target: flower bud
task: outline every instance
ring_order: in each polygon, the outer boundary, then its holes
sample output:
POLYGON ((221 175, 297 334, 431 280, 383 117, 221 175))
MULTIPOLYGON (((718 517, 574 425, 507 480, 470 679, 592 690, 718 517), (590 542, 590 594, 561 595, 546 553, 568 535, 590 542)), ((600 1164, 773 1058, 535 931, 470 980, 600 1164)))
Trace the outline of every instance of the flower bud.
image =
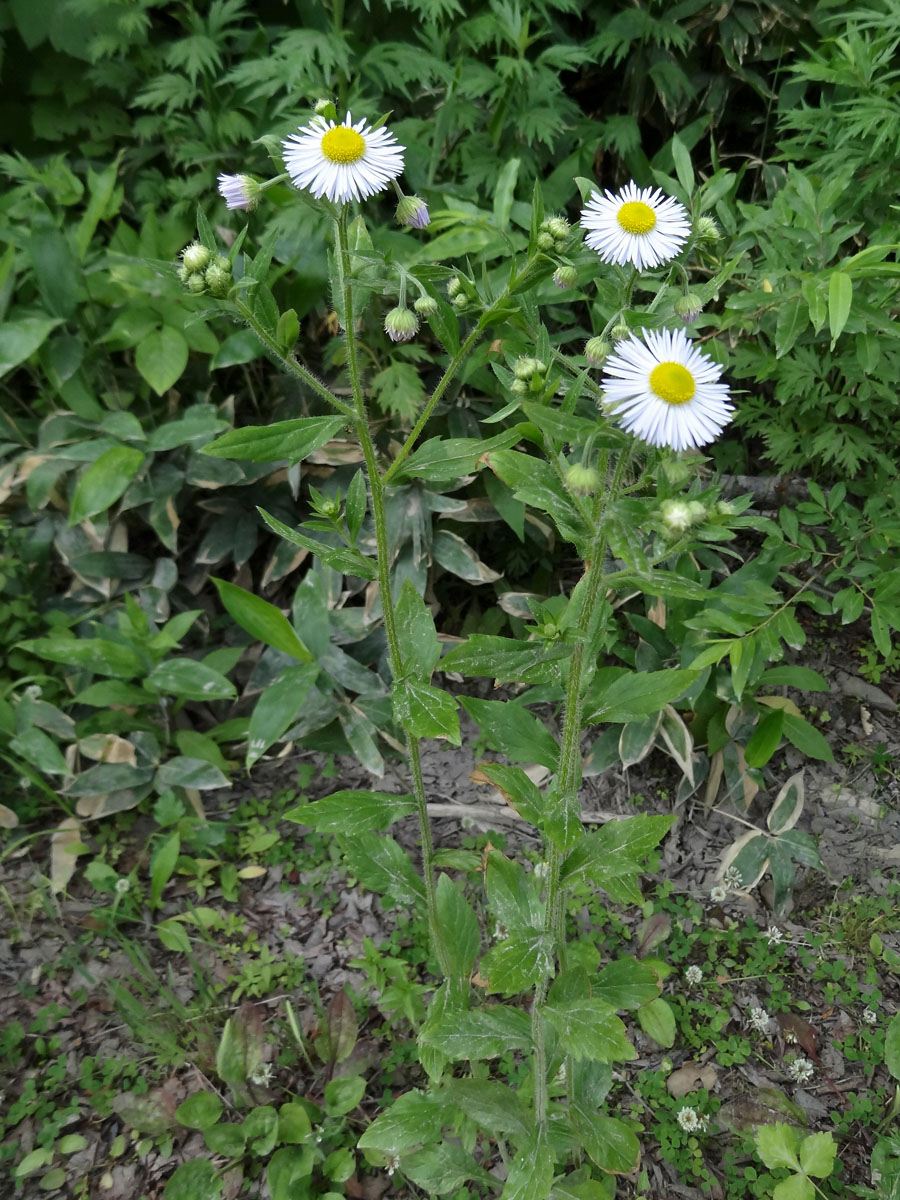
POLYGON ((561 265, 557 269, 553 276, 553 281, 556 286, 563 290, 571 288, 575 286, 577 282, 577 272, 575 268, 569 265, 561 265))
POLYGON ((585 357, 590 366, 599 368, 605 361, 610 351, 610 345, 605 339, 598 336, 594 336, 585 343, 584 351, 585 357))
POLYGON ((555 240, 551 234, 546 232, 538 234, 537 241, 538 247, 542 250, 553 250, 555 247, 555 240))
POLYGON ((206 281, 203 274, 198 271, 189 275, 186 281, 186 286, 189 292, 196 295, 203 294, 206 290, 206 281))
POLYGON ((455 276, 449 280, 447 286, 447 295, 452 300, 456 298, 460 293, 462 289, 462 282, 458 276, 455 276))
POLYGON ((698 501, 689 501, 688 506, 690 511, 692 523, 698 523, 704 521, 707 515, 707 509, 705 505, 698 501))
POLYGON ((687 293, 678 297, 674 303, 674 312, 683 321, 687 324, 691 323, 695 320, 702 310, 702 302, 699 296, 694 293, 687 293))
POLYGON ((183 264, 189 272, 196 272, 204 270, 210 262, 210 252, 204 245, 195 241, 187 246, 182 252, 182 258, 183 264))
POLYGON ((513 394, 521 396, 529 394, 529 384, 524 380, 516 378, 510 383, 510 390, 513 394))
POLYGON ((230 269, 223 269, 217 261, 205 271, 205 281, 212 295, 217 298, 223 298, 227 297, 233 282, 230 269))
POLYGON ((736 511, 735 505, 728 501, 719 500, 716 503, 713 510, 716 516, 725 517, 734 515, 736 511))
POLYGON ((539 363, 534 358, 522 356, 518 358, 514 366, 513 371, 516 379, 524 381, 530 381, 533 376, 539 369, 539 363))
POLYGON ((563 254, 568 250, 569 244, 569 239, 567 238, 554 240, 554 248, 558 254, 563 254))
POLYGON ((568 222, 562 218, 558 217, 552 217, 544 223, 546 230, 556 239, 568 239, 570 232, 570 227, 568 222))
POLYGON ((689 504, 682 500, 676 499, 668 499, 663 501, 660 507, 663 522, 667 528, 674 536, 686 531, 692 523, 692 516, 689 504))
POLYGON ((229 210, 244 210, 249 211, 255 208, 262 194, 262 190, 257 181, 247 174, 220 174, 217 181, 218 191, 226 201, 226 205, 229 210))
POLYGON ((624 340, 630 337, 631 332, 627 325, 619 324, 612 328, 610 335, 613 341, 616 342, 624 340))
POLYGON ((464 293, 460 293, 455 295, 452 301, 453 306, 458 310, 462 310, 468 307, 469 303, 468 297, 464 293))
POLYGON ((384 327, 385 331, 394 343, 410 341, 418 332, 419 322, 415 313, 405 307, 397 306, 388 312, 385 318, 384 327))
POLYGON ((601 485, 601 476, 597 470, 580 464, 569 466, 565 476, 565 482, 568 489, 576 495, 589 495, 595 493, 601 485))
POLYGON ((321 98, 316 102, 314 110, 317 116, 321 116, 328 120, 336 121, 337 117, 336 108, 334 102, 330 99, 321 98))
POLYGON ((178 277, 181 282, 186 285, 189 277, 192 273, 190 269, 183 263, 178 267, 178 277))
POLYGON ((700 216, 697 222, 696 231, 698 240, 707 243, 713 243, 721 239, 721 231, 717 223, 712 217, 706 216, 700 216))
POLYGON ((435 315, 439 307, 437 300, 429 295, 422 295, 416 299, 413 306, 416 313, 423 318, 427 319, 435 315))
POLYGON ((416 196, 404 196, 398 203, 395 213, 397 223, 404 227, 425 228, 430 222, 430 217, 427 205, 423 200, 416 196))

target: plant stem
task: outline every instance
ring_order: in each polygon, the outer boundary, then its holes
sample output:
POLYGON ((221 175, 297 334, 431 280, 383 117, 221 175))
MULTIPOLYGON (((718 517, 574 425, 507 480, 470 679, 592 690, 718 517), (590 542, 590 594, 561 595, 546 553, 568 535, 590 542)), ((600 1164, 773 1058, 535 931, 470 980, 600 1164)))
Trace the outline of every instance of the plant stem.
MULTIPOLYGON (((362 450, 368 477, 376 544, 376 563, 391 674, 395 681, 402 675, 404 659, 396 626, 390 582, 390 560, 384 494, 386 476, 382 477, 369 425, 361 381, 354 325, 349 246, 347 237, 346 208, 342 208, 336 223, 338 250, 347 352, 347 362, 354 405, 354 424, 362 450)), ((415 803, 420 825, 420 839, 427 912, 432 941, 442 974, 449 977, 449 960, 437 913, 433 846, 420 755, 418 738, 407 729, 406 734, 415 803)))
POLYGON ((242 317, 248 324, 262 344, 275 355, 285 368, 309 386, 317 395, 350 419, 355 419, 356 414, 355 410, 336 397, 327 386, 319 380, 291 354, 287 353, 258 321, 249 307, 241 301, 237 301, 237 307, 242 317))
MULTIPOLYGON (((607 540, 605 514, 608 505, 618 494, 629 455, 625 451, 619 455, 608 494, 597 494, 593 514, 594 532, 588 551, 582 584, 583 589, 575 625, 583 634, 572 654, 567 682, 559 767, 555 787, 557 801, 565 812, 577 811, 582 768, 580 745, 585 689, 592 672, 592 660, 596 654, 595 642, 596 622, 600 614, 599 602, 604 585, 603 564, 607 540)), ((534 1044, 534 1096, 535 1116, 540 1129, 546 1131, 548 1090, 542 1009, 549 989, 553 971, 552 964, 536 985, 532 1014, 532 1033, 534 1044)), ((548 839, 548 871, 544 930, 551 940, 561 966, 565 966, 565 891, 560 882, 563 853, 553 840, 548 839)))

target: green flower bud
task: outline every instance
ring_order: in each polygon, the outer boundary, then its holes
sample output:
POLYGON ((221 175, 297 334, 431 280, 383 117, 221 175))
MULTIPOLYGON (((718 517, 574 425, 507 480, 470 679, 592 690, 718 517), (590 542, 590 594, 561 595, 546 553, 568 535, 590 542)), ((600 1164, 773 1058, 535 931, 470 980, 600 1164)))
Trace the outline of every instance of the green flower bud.
POLYGON ((735 505, 728 501, 718 500, 713 509, 715 515, 723 517, 734 515, 736 511, 735 505))
POLYGON ((217 298, 223 298, 227 297, 233 282, 230 270, 223 270, 217 263, 210 266, 205 273, 205 280, 213 296, 217 298))
POLYGON ((467 309, 469 303, 468 297, 465 294, 461 293, 454 296, 452 303, 455 308, 459 310, 467 309))
POLYGON ((538 247, 542 250, 551 250, 555 249, 555 240, 551 234, 546 232, 544 233, 539 233, 537 240, 538 247))
POLYGON ((189 275, 186 284, 188 291, 197 295, 204 293, 206 290, 206 281, 202 273, 197 272, 189 275))
POLYGON ((393 342, 397 343, 410 341, 418 332, 419 322, 415 313, 405 307, 397 306, 387 313, 384 324, 385 331, 393 342))
POLYGON ((721 231, 716 221, 712 218, 708 216, 702 216, 697 220, 696 231, 698 240, 707 243, 714 243, 722 238, 721 231))
POLYGON ((674 303, 674 313, 687 324, 691 323, 695 320, 702 310, 702 302, 699 296, 694 293, 687 293, 678 297, 674 303))
POLYGON ((553 281, 556 286, 563 290, 571 288, 575 286, 577 282, 577 271, 573 266, 564 264, 558 267, 553 276, 553 281))
POLYGON ((395 213, 397 223, 404 227, 425 228, 430 222, 429 212, 425 202, 417 196, 404 196, 398 203, 395 213))
POLYGON ((439 306, 437 300, 429 295, 423 295, 416 299, 413 306, 417 314, 426 319, 432 317, 438 310, 439 306))
POLYGON ((569 244, 569 238, 559 239, 554 242, 554 248, 558 254, 563 254, 568 250, 569 244))
POLYGON ((511 392, 516 395, 527 395, 529 391, 529 384, 524 380, 516 378, 511 382, 510 387, 511 392))
POLYGON ((452 300, 459 295, 462 289, 462 282, 458 276, 455 276, 449 280, 447 286, 447 295, 452 300))
POLYGON ((186 285, 189 277, 192 273, 190 269, 183 263, 178 269, 178 277, 181 282, 186 285))
POLYGON ((610 346, 606 339, 596 336, 588 340, 584 349, 585 358, 590 366, 598 368, 603 365, 610 351, 610 346))
POLYGON ((660 511, 664 525, 671 534, 676 536, 686 531, 693 522, 690 506, 687 502, 679 499, 666 499, 660 506, 660 511))
POLYGON ((565 482, 568 489, 576 495, 589 495, 595 493, 601 485, 602 481, 599 473, 596 469, 579 464, 569 466, 565 476, 565 482))
POLYGON ((612 328, 610 335, 613 341, 616 342, 629 338, 631 336, 631 332, 627 325, 619 324, 612 328))
POLYGON ((692 523, 698 523, 704 521, 707 515, 707 509, 705 505, 698 501, 690 501, 688 507, 690 511, 692 523))
POLYGON ((565 219, 558 217, 553 217, 545 222, 546 231, 550 233, 555 239, 563 239, 568 240, 570 229, 569 223, 565 219))
POLYGON ((522 356, 518 358, 514 365, 513 372, 517 380, 530 381, 532 377, 539 369, 539 364, 534 358, 522 356))
POLYGON ((211 257, 210 252, 204 245, 195 241, 187 246, 182 252, 183 265, 191 272, 203 271, 208 265, 211 257))

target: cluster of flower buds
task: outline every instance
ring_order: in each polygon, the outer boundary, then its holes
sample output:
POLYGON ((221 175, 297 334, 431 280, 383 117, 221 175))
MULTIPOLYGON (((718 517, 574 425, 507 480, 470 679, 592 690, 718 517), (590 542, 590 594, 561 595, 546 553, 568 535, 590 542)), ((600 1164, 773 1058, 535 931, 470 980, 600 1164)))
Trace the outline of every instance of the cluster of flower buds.
POLYGON ((538 233, 537 242, 538 248, 546 252, 554 251, 561 254, 567 250, 570 238, 570 225, 564 218, 556 216, 547 218, 542 221, 538 233))
POLYGON ((414 338, 419 328, 419 319, 415 312, 402 305, 398 305, 389 311, 385 317, 384 328, 390 339, 396 343, 408 342, 414 338))
POLYGON ((704 243, 711 244, 720 240, 721 236, 721 231, 716 221, 712 218, 708 216, 700 216, 696 225, 696 235, 699 242, 704 243))
POLYGON ((701 502, 693 500, 689 501, 675 498, 670 498, 662 502, 660 506, 660 515, 667 532, 671 537, 676 538, 685 532, 692 526, 706 519, 708 509, 701 502))
POLYGON ((514 379, 511 384, 511 391, 516 395, 522 396, 532 393, 538 393, 542 391, 545 385, 548 368, 547 364, 534 358, 523 356, 518 358, 513 368, 514 379))
POLYGON ((466 310, 475 298, 475 292, 474 283, 458 273, 447 282, 447 294, 453 307, 460 311, 466 310))
POLYGON ((191 294, 200 295, 209 292, 215 297, 221 299, 227 297, 233 283, 231 265, 227 257, 217 255, 214 259, 207 247, 198 242, 193 242, 182 251, 182 264, 179 270, 179 278, 191 294))
POLYGON ((429 225, 430 217, 427 205, 419 196, 403 196, 398 203, 395 214, 398 225, 420 229, 429 225))

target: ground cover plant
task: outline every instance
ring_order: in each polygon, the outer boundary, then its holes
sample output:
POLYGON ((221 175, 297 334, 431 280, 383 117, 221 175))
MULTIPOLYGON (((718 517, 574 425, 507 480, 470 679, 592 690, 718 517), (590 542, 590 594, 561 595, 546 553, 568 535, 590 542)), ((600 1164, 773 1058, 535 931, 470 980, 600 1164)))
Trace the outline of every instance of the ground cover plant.
MULTIPOLYGON (((331 98, 309 107, 281 95, 296 39, 276 25, 252 29, 241 4, 178 15, 178 35, 121 14, 88 53, 101 86, 157 109, 180 131, 174 160, 160 115, 139 125, 142 154, 112 117, 82 162, 45 154, 49 122, 3 166, 16 183, 5 201, 3 498, 13 523, 3 558, 11 663, 0 683, 5 862, 36 853, 48 876, 13 913, 17 945, 73 893, 92 898, 59 966, 86 980, 36 1005, 43 969, 20 987, 30 1011, 3 1035, 7 1070, 28 1063, 8 1120, 10 1177, 18 1191, 141 1187, 170 1196, 412 1195, 576 1197, 666 1193, 659 1163, 710 1194, 838 1195, 845 1177, 860 1194, 892 1194, 900 1023, 893 1021, 894 924, 876 911, 858 977, 790 918, 824 861, 809 831, 810 801, 838 747, 825 724, 831 676, 807 645, 816 620, 866 623, 867 703, 888 713, 898 620, 897 491, 888 474, 896 228, 882 206, 877 162, 858 193, 819 149, 824 117, 792 122, 786 101, 819 72, 844 104, 842 54, 889 86, 866 14, 846 42, 832 41, 827 7, 815 14, 822 48, 792 58, 777 160, 756 175, 728 166, 723 99, 740 86, 771 102, 776 81, 736 71, 704 91, 712 116, 689 120, 702 92, 676 64, 695 64, 705 14, 603 13, 593 42, 567 10, 495 7, 457 28, 449 13, 426 14, 432 58, 404 82, 444 96, 439 112, 377 119, 375 56, 358 66, 352 14, 334 9, 307 63, 331 98), (321 912, 381 913, 393 933, 370 923, 340 981, 312 970, 282 900, 281 945, 262 933, 252 888, 277 867, 296 885, 330 880, 321 912), (297 743, 357 759, 367 778, 221 813, 221 790, 297 743), (435 781, 425 770, 436 743, 475 754, 473 775, 513 835, 435 837, 435 781), (85 1063, 77 1100, 61 1033, 100 980, 148 1070, 138 1077, 129 1054, 85 1063), (661 866, 681 826, 723 818, 703 883, 711 919, 661 883, 645 899, 638 879, 661 866), (779 468, 807 467, 801 503, 753 504, 755 490, 717 479, 713 466, 742 471, 761 446, 779 468), (628 122, 577 115, 578 87, 627 58, 628 122), (797 371, 817 355, 828 327, 830 420, 818 420, 797 371), (662 761, 666 782, 614 810, 584 800, 662 761), (753 1102, 734 1092, 722 1103, 720 1073, 746 1064, 766 1078, 753 1102), (246 104, 209 91, 214 72, 268 107, 249 129, 246 104), (87 1110, 125 1127, 101 1153, 81 1123, 87 1110), (824 1053, 819 1030, 833 1015, 796 983, 804 972, 840 1012, 824 1053), (834 1082, 836 1057, 870 1066, 866 1087, 834 1082), (592 147, 619 151, 619 180, 597 179, 592 147), (285 828, 301 829, 309 850, 301 863, 281 858, 285 828), (160 168, 196 159, 199 145, 219 148, 188 180, 160 168), (830 1109, 801 1099, 811 1078, 839 1097, 830 1109), (545 99, 570 143, 535 121, 545 99), (124 159, 100 164, 111 137, 124 159)), ((752 48, 762 63, 804 16, 784 10, 752 48)), ((893 780, 890 735, 865 758, 882 785, 893 780)), ((64 71, 29 84, 56 102, 78 83, 64 71)), ((74 6, 63 4, 49 35, 63 64, 74 6)), ((388 43, 398 80, 422 51, 388 43)), ((39 46, 44 35, 16 10, 13 35, 39 46)), ((742 56, 767 23, 752 9, 742 56)), ((734 26, 716 23, 717 46, 734 51, 734 26)), ((877 128, 852 122, 858 155, 877 128)), ((861 709, 861 741, 874 737, 871 709, 861 709)), ((870 752, 842 745, 851 768, 870 752)))

